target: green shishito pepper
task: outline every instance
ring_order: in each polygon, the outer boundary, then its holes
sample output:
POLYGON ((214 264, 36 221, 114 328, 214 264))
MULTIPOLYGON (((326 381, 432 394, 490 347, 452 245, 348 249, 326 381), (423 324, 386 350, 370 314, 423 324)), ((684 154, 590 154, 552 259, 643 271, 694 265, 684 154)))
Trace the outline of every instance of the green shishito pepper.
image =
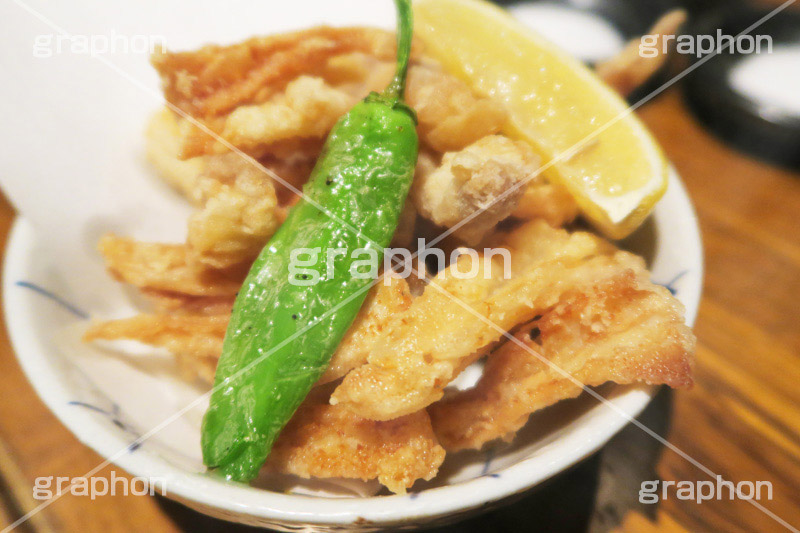
POLYGON ((412 180, 418 149, 415 113, 402 102, 410 51, 412 27, 410 0, 395 0, 398 13, 398 67, 394 80, 383 93, 373 93, 343 116, 333 128, 304 191, 306 198, 294 206, 285 221, 255 261, 237 297, 224 342, 209 406, 202 424, 202 448, 205 465, 219 470, 226 478, 246 482, 256 477, 276 438, 326 368, 331 357, 358 312, 373 280, 352 274, 353 263, 371 255, 375 272, 384 250, 392 238, 412 180), (293 250, 314 250, 318 260, 308 268, 317 272, 313 285, 305 284, 289 275, 293 250), (346 251, 332 262, 327 252, 334 249, 346 251), (376 251, 366 255, 363 249, 376 251))

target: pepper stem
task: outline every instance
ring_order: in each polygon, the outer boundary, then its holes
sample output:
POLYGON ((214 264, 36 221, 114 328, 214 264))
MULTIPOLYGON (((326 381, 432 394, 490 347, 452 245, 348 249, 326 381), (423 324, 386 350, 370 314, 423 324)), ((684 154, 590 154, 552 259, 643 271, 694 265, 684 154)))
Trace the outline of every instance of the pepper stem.
POLYGON ((397 69, 394 78, 388 87, 384 90, 383 95, 387 97, 403 100, 405 87, 410 54, 413 31, 413 18, 410 0, 395 0, 397 11, 397 69))

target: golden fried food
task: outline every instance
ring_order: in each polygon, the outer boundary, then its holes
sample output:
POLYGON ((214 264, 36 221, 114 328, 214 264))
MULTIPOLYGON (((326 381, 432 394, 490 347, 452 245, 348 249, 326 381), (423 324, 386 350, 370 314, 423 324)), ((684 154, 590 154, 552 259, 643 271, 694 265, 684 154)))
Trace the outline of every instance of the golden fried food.
POLYGON ((84 341, 131 339, 153 346, 164 347, 172 352, 188 356, 218 358, 229 318, 225 315, 198 316, 184 315, 153 315, 143 314, 130 318, 94 323, 84 334, 84 341))
MULTIPOLYGON (((570 234, 539 221, 525 225, 505 237, 506 246, 511 250, 512 263, 508 280, 502 266, 491 268, 491 275, 484 276, 482 272, 468 280, 449 279, 447 273, 459 264, 452 266, 431 281, 422 295, 414 300, 409 310, 390 326, 369 356, 368 363, 350 372, 332 395, 331 402, 344 405, 359 415, 378 420, 388 420, 423 408, 441 398, 446 385, 493 343, 500 339, 503 333, 545 311, 557 303, 570 284, 599 277, 623 264, 638 261, 631 253, 615 252, 615 248, 599 237, 581 232, 570 234)), ((499 262, 495 255, 492 262, 499 262)))
POLYGON ((445 456, 445 451, 438 443, 432 430, 429 416, 424 410, 386 422, 378 422, 362 418, 343 408, 327 404, 327 394, 316 388, 301 406, 281 433, 268 458, 266 465, 268 471, 292 474, 305 478, 351 478, 365 480, 377 479, 392 492, 405 493, 417 479, 429 480, 435 476, 445 456))
POLYGON ((680 9, 675 9, 660 17, 646 35, 656 35, 656 40, 653 46, 660 52, 652 57, 645 57, 640 52, 641 38, 632 39, 617 55, 600 63, 596 67, 597 74, 609 85, 625 97, 645 82, 664 65, 667 59, 667 54, 661 52, 664 47, 664 35, 675 36, 679 28, 686 21, 686 12, 680 9))
POLYGON ((145 243, 112 235, 106 235, 100 241, 98 247, 105 260, 107 270, 117 279, 143 289, 171 292, 195 296, 228 296, 236 294, 244 278, 244 272, 238 275, 228 275, 219 271, 199 268, 191 262, 191 250, 185 245, 179 245, 155 243, 145 243))
MULTIPOLYGON (((416 54, 409 70, 405 99, 418 115, 420 141, 430 149, 440 152, 460 150, 486 136, 499 133, 509 117, 504 107, 490 98, 476 94, 461 80, 443 71, 440 66, 421 54, 416 54)), ((388 83, 394 73, 394 63, 362 52, 332 57, 322 75, 331 85, 350 94, 354 98, 360 99, 372 91, 378 91, 388 83)))
MULTIPOLYGON (((202 176, 196 189, 202 206, 189 218, 187 239, 192 261, 203 267, 222 269, 251 264, 285 217, 285 211, 279 207, 274 185, 266 173, 240 157, 232 158, 235 154, 228 154, 228 167, 233 175, 224 180, 202 176)), ((210 163, 212 168, 219 158, 210 163)))
MULTIPOLYGON (((128 318, 92 323, 83 336, 84 342, 131 340, 166 349, 174 356, 182 375, 187 379, 193 380, 198 378, 208 384, 213 384, 216 369, 230 315, 230 306, 225 314, 189 314, 179 311, 172 311, 172 314, 143 314, 128 318)), ((177 301, 173 301, 170 305, 178 305, 177 301)), ((190 301, 189 306, 194 307, 194 302, 190 301)))
MULTIPOLYGON (((353 52, 330 57, 326 63, 320 74, 329 84, 357 98, 372 92, 380 92, 394 76, 396 66, 394 62, 370 53, 358 52, 353 52)), ((416 53, 414 59, 416 63, 422 58, 416 53)))
MULTIPOLYGON (((310 173, 313 159, 295 155, 290 159, 265 159, 265 164, 244 158, 236 153, 217 154, 182 160, 178 157, 179 139, 174 115, 162 109, 152 117, 147 132, 147 154, 162 178, 183 193, 198 209, 189 220, 187 239, 191 263, 196 263, 200 268, 225 269, 250 264, 285 217, 287 204, 294 192, 285 192, 279 199, 273 175, 295 187, 301 187, 310 173)), ((283 191, 290 191, 282 182, 276 185, 283 191)))
MULTIPOLYGON (((272 146, 278 143, 294 139, 324 139, 329 131, 340 117, 359 100, 347 93, 330 86, 321 78, 308 76, 301 76, 287 84, 285 91, 277 94, 269 100, 261 104, 239 106, 226 116, 221 134, 226 140, 245 152, 254 153, 269 151, 272 146)), ((217 146, 218 150, 224 153, 228 147, 217 146)))
POLYGON ((275 153, 262 156, 256 161, 247 159, 240 154, 232 152, 193 157, 186 159, 180 158, 181 133, 176 116, 165 108, 151 116, 146 133, 146 154, 161 178, 175 188, 194 204, 201 204, 207 196, 208 185, 202 185, 210 179, 231 185, 240 173, 260 170, 271 180, 281 207, 289 206, 296 198, 295 191, 301 189, 308 178, 321 148, 322 139, 291 139, 284 143, 277 143, 272 146, 275 153))
POLYGON ((142 289, 141 293, 152 302, 156 314, 193 315, 223 315, 231 312, 234 301, 234 295, 212 296, 195 296, 171 292, 148 289, 142 289))
POLYGON ((322 384, 337 380, 347 374, 352 369, 365 363, 369 354, 393 317, 407 310, 411 304, 412 300, 409 286, 405 279, 388 276, 383 280, 379 281, 371 290, 354 321, 332 357, 328 367, 318 383, 322 384))
POLYGON ((475 245, 499 222, 513 212, 525 191, 524 181, 535 176, 539 162, 528 146, 500 135, 490 135, 479 140, 460 151, 444 153, 440 166, 430 170, 426 164, 418 164, 411 196, 420 214, 440 226, 449 228, 461 224, 470 217, 468 221, 455 230, 454 235, 468 244, 475 245))
POLYGON ((489 356, 481 378, 475 387, 455 394, 429 407, 437 436, 448 451, 468 448, 479 449, 486 443, 499 438, 509 440, 526 422, 531 413, 563 399, 578 396, 584 386, 596 386, 608 381, 624 384, 638 382, 684 387, 690 386, 695 338, 683 321, 681 305, 664 288, 651 284, 643 267, 621 267, 607 277, 590 282, 588 286, 576 285, 564 294, 557 305, 532 322, 522 327, 515 337, 519 343, 508 341, 489 356))
MULTIPOLYGON (((84 340, 88 342, 96 340, 133 340, 150 345, 165 348, 184 360, 184 366, 192 367, 191 359, 197 360, 201 368, 196 373, 204 378, 208 378, 207 366, 211 368, 209 383, 213 381, 213 371, 220 356, 234 298, 228 296, 212 297, 189 296, 148 290, 146 294, 155 300, 160 309, 169 314, 144 314, 129 318, 95 323, 85 332, 84 340)), ((366 361, 369 353, 391 319, 409 308, 412 298, 408 284, 405 279, 387 275, 384 281, 378 282, 370 291, 365 302, 332 358, 327 370, 319 380, 318 385, 335 381, 366 361)))
POLYGON ((434 150, 444 152, 460 150, 486 136, 499 133, 508 120, 508 112, 501 104, 489 98, 477 95, 464 82, 444 72, 438 67, 418 65, 412 65, 409 72, 406 96, 407 102, 418 114, 420 140, 434 150))
MULTIPOLYGON (((391 62, 381 62, 363 55, 348 55, 349 63, 330 61, 322 77, 301 76, 289 82, 285 88, 274 93, 269 100, 258 104, 240 105, 227 114, 202 119, 204 126, 237 148, 257 157, 287 152, 286 143, 291 147, 298 141, 323 139, 341 114, 335 111, 346 109, 391 78, 391 62), (362 79, 351 79, 359 70, 352 64, 360 61, 364 66, 374 62, 375 69, 363 68, 362 79), (332 73, 335 65, 348 69, 346 73, 332 73), (347 80, 340 85, 333 84, 330 80, 347 80)), ((495 101, 475 94, 465 83, 441 70, 436 64, 417 63, 410 65, 406 98, 417 114, 420 139, 423 144, 438 152, 459 150, 486 136, 500 132, 507 120, 507 111, 495 101)), ((225 152, 230 148, 184 119, 179 119, 180 154, 182 158, 225 152)))
MULTIPOLYGON (((412 189, 391 246, 412 249, 418 236, 434 238, 468 217, 474 217, 438 245, 448 254, 464 243, 491 247, 496 253, 460 256, 430 278, 423 268, 406 280, 392 274, 374 286, 319 382, 279 436, 264 469, 300 477, 377 479, 395 493, 404 493, 417 480, 435 477, 447 450, 476 449, 498 438, 511 439, 533 412, 605 381, 690 386, 695 338, 683 323, 681 305, 663 288, 653 285, 641 259, 590 233, 559 230, 578 216, 577 202, 562 188, 539 173, 539 159, 526 145, 503 136, 509 119, 507 108, 444 71, 415 44, 405 98, 417 114, 420 151, 412 189), (444 396, 444 390, 467 366, 486 356, 482 377, 474 388, 444 396), (512 331, 517 342, 507 340, 503 333, 512 331), (567 371, 568 378, 547 363, 567 371)), ((85 333, 85 341, 133 340, 169 350, 186 378, 212 383, 234 301, 249 266, 283 221, 309 176, 331 127, 358 99, 385 86, 394 74, 395 34, 378 29, 321 27, 224 46, 207 46, 193 52, 158 53, 153 56, 170 107, 155 114, 147 127, 147 156, 161 177, 194 204, 185 244, 144 243, 109 235, 99 242, 110 274, 138 288, 153 304, 149 312, 130 318, 93 323, 85 333)), ((642 83, 664 61, 633 58, 630 45, 619 57, 598 67, 601 76, 623 93, 642 83)), ((660 20, 651 33, 668 34, 682 22, 683 12, 674 12, 660 20)))
POLYGON ((368 363, 351 371, 331 396, 331 404, 341 404, 359 415, 376 420, 388 420, 420 410, 440 398, 439 383, 443 386, 459 372, 478 357, 476 351, 492 341, 475 335, 471 310, 473 306, 480 312, 484 312, 486 298, 503 277, 503 266, 497 261, 486 263, 463 254, 456 262, 433 278, 421 296, 413 300, 409 309, 390 324, 369 353, 368 363), (460 279, 454 275, 454 271, 468 272, 473 267, 478 274, 468 279, 460 279), (466 308, 454 303, 452 298, 457 298, 466 308))
POLYGON ((206 165, 206 158, 201 156, 188 159, 181 159, 182 144, 180 127, 175 115, 164 107, 150 118, 146 131, 146 153, 148 161, 155 167, 162 179, 178 190, 188 198, 192 198, 197 180, 204 170, 206 165))
POLYGON ((300 31, 264 37, 251 38, 241 43, 226 46, 208 45, 196 51, 172 53, 155 53, 150 60, 161 77, 164 94, 168 102, 194 117, 207 118, 227 113, 238 106, 263 102, 280 90, 291 80, 303 74, 311 74, 324 67, 328 59, 337 55, 358 51, 365 52, 385 60, 393 60, 396 46, 394 34, 383 30, 367 28, 343 28, 318 27, 300 31))
MULTIPOLYGON (((161 76, 167 101, 200 122, 203 126, 256 158, 276 151, 276 143, 292 139, 324 138, 336 119, 357 100, 385 85, 393 74, 394 34, 385 31, 365 28, 322 28, 256 39, 230 46, 206 46, 195 52, 156 53, 151 60, 161 76)), ((422 56, 415 47, 406 94, 407 102, 417 111, 421 140, 429 146, 440 152, 459 150, 487 135, 498 133, 507 120, 507 110, 491 99, 477 95, 465 84, 422 56)), ((181 117, 178 121, 180 158, 227 151, 205 131, 181 117)))
POLYGON ((563 186, 548 182, 545 178, 533 180, 529 183, 512 214, 513 217, 524 220, 542 219, 553 227, 561 227, 573 221, 578 215, 579 211, 577 203, 563 186))

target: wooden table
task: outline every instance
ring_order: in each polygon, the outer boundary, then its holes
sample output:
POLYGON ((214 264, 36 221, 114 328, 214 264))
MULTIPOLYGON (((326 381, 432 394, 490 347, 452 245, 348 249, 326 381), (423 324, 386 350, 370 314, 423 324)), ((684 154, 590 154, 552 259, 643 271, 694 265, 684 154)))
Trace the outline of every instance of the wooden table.
MULTIPOLYGON (((800 527, 800 304, 800 176, 741 155, 718 143, 689 116, 676 89, 647 104, 640 113, 653 130, 686 183, 699 213, 706 256, 706 280, 696 328, 699 341, 696 387, 690 391, 661 393, 642 416, 642 421, 711 470, 730 480, 769 480, 773 485, 773 501, 763 502, 768 509, 795 527, 800 527)), ((444 531, 620 531, 785 531, 779 524, 744 501, 690 502, 670 498, 653 507, 637 502, 641 480, 705 480, 707 475, 633 426, 629 426, 598 454, 536 490, 517 503, 444 531)), ((80 476, 97 465, 102 458, 79 443, 43 405, 25 379, 11 351, 5 331, 0 332, 0 523, 8 523, 34 506, 30 491, 34 478, 41 475, 80 476)), ((142 531, 226 531, 240 528, 207 518, 161 498, 114 496, 95 500, 67 495, 21 526, 18 531, 73 531, 107 533, 142 531)), ((15 213, 4 200, 0 204, 0 236, 3 243, 15 213)))

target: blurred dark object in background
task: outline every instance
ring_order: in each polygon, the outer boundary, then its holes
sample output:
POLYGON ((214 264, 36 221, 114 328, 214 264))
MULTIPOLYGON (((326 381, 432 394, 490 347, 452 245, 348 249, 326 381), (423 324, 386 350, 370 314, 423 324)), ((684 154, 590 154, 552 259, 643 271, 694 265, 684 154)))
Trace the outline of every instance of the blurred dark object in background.
MULTIPOLYGON (((800 12, 787 10, 779 13, 748 33, 752 36, 767 36, 771 38, 771 50, 763 46, 760 53, 748 53, 744 50, 725 50, 706 61, 687 76, 684 86, 685 96, 690 108, 711 131, 740 150, 769 161, 796 169, 800 167, 800 12)), ((685 32, 690 35, 717 35, 718 31, 723 35, 736 36, 769 14, 771 10, 742 6, 736 8, 710 10, 689 20, 685 32)), ((703 56, 691 58, 693 64, 703 60, 703 56)))

